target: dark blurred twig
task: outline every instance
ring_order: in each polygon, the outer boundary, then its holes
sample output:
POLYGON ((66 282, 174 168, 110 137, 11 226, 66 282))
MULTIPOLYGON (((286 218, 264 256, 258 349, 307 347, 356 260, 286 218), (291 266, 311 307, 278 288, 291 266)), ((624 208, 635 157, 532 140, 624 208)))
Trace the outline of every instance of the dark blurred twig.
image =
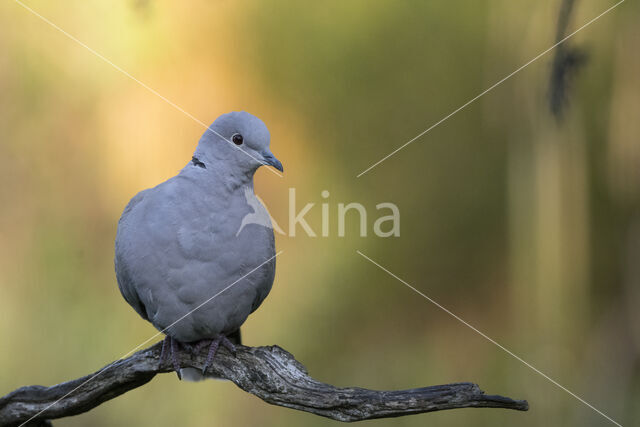
MULTIPOLYGON (((587 54, 583 49, 573 46, 567 42, 559 44, 555 50, 549 84, 549 100, 551 112, 557 119, 561 119, 569 98, 570 85, 577 72, 587 61, 587 54)), ((575 0, 561 0, 561 4, 556 29, 556 43, 565 37, 572 13, 574 9, 575 0)))
MULTIPOLYGON (((217 376, 230 380, 243 390, 255 395, 268 403, 308 412, 340 421, 349 422, 377 418, 393 417, 449 409, 472 407, 506 408, 527 411, 528 402, 494 395, 485 395, 475 383, 459 383, 396 391, 378 391, 359 388, 340 388, 317 381, 309 376, 305 368, 289 353, 277 346, 255 348, 240 346, 235 356, 224 349, 217 354, 209 372, 217 376)), ((38 386, 27 386, 16 390, 0 399, 0 426, 17 426, 35 416, 30 422, 37 426, 47 420, 79 414, 88 411, 104 402, 147 383, 157 374, 173 371, 170 361, 159 362, 161 344, 156 344, 129 357, 115 362, 94 374, 50 387, 38 386)), ((181 365, 201 368, 206 358, 207 348, 200 353, 181 352, 180 359, 181 365)))

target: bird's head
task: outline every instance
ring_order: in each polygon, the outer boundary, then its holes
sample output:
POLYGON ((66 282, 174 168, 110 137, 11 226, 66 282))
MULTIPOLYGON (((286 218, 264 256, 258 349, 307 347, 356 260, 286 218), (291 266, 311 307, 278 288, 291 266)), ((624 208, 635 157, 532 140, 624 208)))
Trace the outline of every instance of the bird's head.
POLYGON ((214 163, 211 167, 217 166, 231 169, 240 172, 252 173, 263 165, 270 165, 282 172, 283 168, 282 163, 270 152, 270 133, 262 120, 246 112, 242 111, 227 113, 219 116, 205 132, 201 138, 193 157, 209 168, 208 162, 214 163))

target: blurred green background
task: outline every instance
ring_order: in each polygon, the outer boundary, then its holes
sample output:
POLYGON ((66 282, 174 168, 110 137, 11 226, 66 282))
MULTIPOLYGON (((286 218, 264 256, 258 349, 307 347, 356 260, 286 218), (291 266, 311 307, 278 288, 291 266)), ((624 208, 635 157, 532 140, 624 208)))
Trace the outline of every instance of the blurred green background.
MULTIPOLYGON (((272 133, 272 150, 285 165, 284 179, 260 169, 255 188, 283 229, 288 225, 288 188, 296 188, 297 204, 316 203, 307 221, 319 233, 321 202, 329 203, 331 228, 336 225, 338 203, 359 202, 369 209, 368 231, 377 217, 376 203, 393 202, 401 209, 400 238, 359 237, 356 216, 350 218, 346 237, 310 238, 298 228, 296 237, 277 235, 276 246, 281 250, 273 292, 242 328, 247 345, 279 345, 293 353, 317 379, 342 386, 396 389, 460 381, 475 381, 487 392, 528 399, 531 409, 526 413, 501 410, 457 410, 363 423, 379 426, 611 425, 607 420, 355 253, 363 252, 625 426, 640 421, 640 119, 639 4, 628 1, 572 38, 569 44, 582 47, 590 57, 573 82, 563 121, 551 117, 547 99, 553 51, 362 177, 357 174, 553 44, 560 0, 533 2, 497 0, 406 2, 389 1, 307 2, 283 1, 71 1, 63 3, 33 0, 28 5, 207 124, 230 110, 246 110, 264 119, 272 133)), ((133 194, 173 176, 189 159, 203 128, 14 2, 0 2, 0 306, 0 395, 26 384, 53 384, 88 374, 117 358, 155 333, 120 297, 113 270, 113 242, 120 213, 133 194)), ((151 383, 79 416, 53 422, 64 426, 168 425, 330 425, 333 421, 269 405, 225 382, 182 383, 173 374, 157 376, 151 383)), ((568 31, 572 31, 612 5, 613 1, 578 1, 568 31)))

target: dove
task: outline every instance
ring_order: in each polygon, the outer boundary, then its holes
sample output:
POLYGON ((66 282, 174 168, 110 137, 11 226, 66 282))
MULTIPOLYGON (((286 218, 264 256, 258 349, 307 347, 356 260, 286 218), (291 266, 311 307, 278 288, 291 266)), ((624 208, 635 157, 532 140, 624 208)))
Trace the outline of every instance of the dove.
POLYGON ((234 340, 239 343, 239 330, 249 315, 259 307, 271 290, 275 275, 275 243, 273 229, 266 220, 242 224, 243 218, 265 209, 254 194, 253 177, 259 166, 269 165, 282 172, 282 163, 270 152, 270 134, 265 124, 258 118, 246 112, 232 112, 219 116, 201 137, 191 160, 177 175, 152 188, 141 191, 130 200, 120 217, 115 240, 115 270, 120 293, 140 316, 166 335, 161 358, 170 352, 174 368, 181 379, 198 380, 204 378, 220 344, 235 352, 234 340), (176 359, 181 348, 199 349, 209 345, 208 356, 201 373, 193 368, 182 369, 176 359))

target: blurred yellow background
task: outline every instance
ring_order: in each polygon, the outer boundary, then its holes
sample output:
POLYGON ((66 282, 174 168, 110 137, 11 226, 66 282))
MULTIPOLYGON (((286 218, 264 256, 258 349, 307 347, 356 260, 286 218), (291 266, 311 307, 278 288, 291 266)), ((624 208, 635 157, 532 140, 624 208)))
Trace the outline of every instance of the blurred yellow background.
MULTIPOLYGON (((364 423, 382 426, 608 425, 607 420, 356 254, 363 252, 625 426, 640 421, 640 140, 640 35, 638 3, 627 1, 567 42, 585 49, 589 59, 574 81, 563 121, 550 116, 547 99, 553 51, 363 176, 357 174, 553 44, 560 1, 516 2, 506 0, 405 2, 197 1, 186 3, 145 0, 108 2, 31 0, 29 6, 207 124, 226 111, 247 110, 263 119, 272 133, 272 150, 285 166, 284 179, 261 169, 256 176, 256 190, 281 226, 288 225, 288 188, 296 188, 297 204, 316 203, 307 218, 317 233, 320 228, 320 203, 330 203, 334 228, 338 202, 365 204, 374 222, 376 203, 394 202, 402 212, 400 238, 358 237, 358 222, 351 216, 346 237, 277 236, 276 245, 281 250, 273 292, 243 327, 245 345, 278 344, 293 353, 317 379, 337 385, 395 389, 462 381, 477 382, 485 392, 529 400, 529 413, 500 410, 458 410, 364 423)), ((14 2, 0 2, 0 340, 0 396, 25 384, 53 384, 94 372, 157 332, 125 303, 118 290, 113 269, 113 243, 120 212, 135 193, 171 177, 190 160, 202 127, 14 2)), ((327 425, 335 422, 267 404, 225 382, 182 383, 171 373, 82 415, 53 422, 62 426, 168 425, 327 425)), ((568 31, 574 30, 612 5, 611 1, 578 1, 568 31)))

